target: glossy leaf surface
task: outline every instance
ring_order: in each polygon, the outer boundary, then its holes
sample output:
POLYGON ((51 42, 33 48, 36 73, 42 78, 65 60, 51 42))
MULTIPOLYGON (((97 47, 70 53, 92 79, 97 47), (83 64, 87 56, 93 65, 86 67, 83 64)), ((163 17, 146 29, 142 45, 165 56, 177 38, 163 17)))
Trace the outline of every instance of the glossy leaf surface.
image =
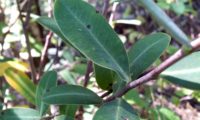
POLYGON ((57 77, 57 73, 54 71, 49 71, 45 73, 44 74, 41 78, 39 83, 37 87, 36 94, 36 104, 40 112, 40 115, 43 115, 48 108, 48 105, 44 103, 43 104, 42 97, 50 88, 57 86, 56 85, 57 77))
POLYGON ((161 73, 161 77, 162 77, 173 83, 174 83, 187 88, 192 89, 200 90, 200 52, 196 52, 184 58, 167 69, 161 73))
POLYGON ((9 108, 11 109, 7 109, 1 112, 0 111, 1 115, 1 120, 39 120, 41 119, 38 111, 28 108, 9 108))
POLYGON ((61 32, 57 24, 53 18, 45 17, 39 17, 36 21, 40 24, 48 29, 49 29, 53 32, 57 34, 60 38, 64 40, 65 38, 61 32))
POLYGON ((51 89, 50 90, 50 91, 44 95, 43 100, 45 103, 52 104, 57 104, 61 105, 68 104, 99 104, 103 101, 102 100, 97 94, 90 90, 86 88, 80 86, 70 85, 63 85, 55 87, 51 89))
POLYGON ((65 115, 59 115, 61 116, 57 116, 56 115, 55 120, 74 120, 74 119, 65 115))
POLYGON ((149 113, 150 111, 151 115, 149 119, 156 120, 180 120, 180 117, 176 114, 174 110, 171 110, 168 108, 158 106, 158 107, 151 109, 150 109, 149 113))
POLYGON ((111 90, 112 88, 112 86, 116 78, 115 77, 115 72, 112 71, 112 70, 105 68, 102 67, 95 64, 94 63, 95 74, 96 80, 99 87, 104 90, 111 90))
POLYGON ((139 120, 139 118, 133 109, 132 106, 127 103, 127 102, 122 99, 116 99, 116 100, 106 103, 101 107, 99 109, 96 113, 93 119, 94 120, 139 120))
POLYGON ((35 97, 36 87, 29 77, 24 73, 13 68, 9 68, 5 71, 4 76, 9 85, 13 88, 23 96, 30 102, 33 104, 35 104, 35 97))
POLYGON ((119 76, 124 80, 129 80, 129 70, 128 59, 126 53, 126 52, 121 41, 117 35, 112 29, 103 17, 91 6, 85 2, 81 0, 58 0, 55 2, 54 11, 55 21, 56 21, 61 31, 65 37, 69 42, 81 52, 95 63, 101 66, 112 69, 113 70, 118 73, 119 76))
POLYGON ((76 113, 77 109, 78 111, 79 105, 61 105, 60 108, 60 113, 68 116, 68 117, 75 118, 76 113))
POLYGON ((20 71, 24 71, 22 72, 28 71, 29 66, 28 63, 22 61, 17 59, 13 59, 5 58, 4 59, 0 59, 0 65, 1 67, 0 72, 0 76, 3 76, 4 73, 7 68, 11 67, 16 69, 20 71))
POLYGON ((130 65, 130 71, 133 79, 135 79, 145 70, 157 59, 159 58, 161 54, 162 54, 169 44, 170 40, 170 38, 167 34, 161 33, 157 33, 155 34, 149 35, 140 40, 135 44, 133 46, 129 51, 128 53, 130 65))

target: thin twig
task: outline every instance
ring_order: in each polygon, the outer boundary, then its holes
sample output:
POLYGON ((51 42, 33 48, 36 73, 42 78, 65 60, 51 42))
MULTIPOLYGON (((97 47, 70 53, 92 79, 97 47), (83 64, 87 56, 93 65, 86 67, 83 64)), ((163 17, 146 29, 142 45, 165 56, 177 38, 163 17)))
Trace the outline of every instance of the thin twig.
POLYGON ((90 74, 93 70, 93 65, 92 61, 88 61, 87 68, 85 75, 84 83, 84 87, 88 87, 87 86, 89 82, 90 76, 90 74))
POLYGON ((28 0, 27 3, 27 8, 25 22, 23 19, 22 12, 20 7, 20 3, 19 0, 16 0, 17 4, 17 6, 19 13, 19 17, 22 23, 22 26, 26 42, 28 54, 30 56, 28 57, 30 66, 31 68, 32 78, 35 83, 36 83, 36 71, 33 60, 31 53, 31 49, 30 42, 28 34, 28 30, 30 18, 31 8, 32 4, 32 0, 28 0))
POLYGON ((183 48, 179 50, 173 55, 166 60, 157 67, 145 75, 136 80, 133 81, 128 83, 126 87, 114 95, 106 99, 104 102, 106 102, 114 100, 115 98, 123 96, 125 93, 134 88, 151 80, 157 77, 159 74, 170 66, 172 65, 181 59, 190 54, 193 52, 194 52, 200 49, 200 38, 197 39, 192 42, 191 43, 192 49, 186 52, 185 52, 184 48, 183 48))
POLYGON ((109 19, 109 23, 114 29, 113 19, 114 21, 115 12, 119 3, 120 2, 114 2, 112 7, 112 11, 109 19))
MULTIPOLYGON (((40 61, 39 71, 37 76, 37 80, 39 80, 43 71, 45 62, 45 58, 47 57, 47 53, 48 47, 50 43, 51 39, 53 35, 53 34, 50 30, 49 33, 46 35, 45 40, 45 44, 43 49, 42 52, 41 56, 40 61)), ((48 13, 48 17, 52 17, 52 6, 48 13)), ((52 0, 48 0, 48 3, 51 7, 52 1, 52 0)))
POLYGON ((103 98, 111 94, 113 92, 110 90, 106 92, 99 97, 103 98))
POLYGON ((103 8, 102 11, 102 15, 106 17, 106 15, 108 11, 109 5, 109 0, 104 0, 103 8))
POLYGON ((49 46, 51 38, 52 38, 53 33, 51 32, 49 32, 45 39, 45 44, 41 54, 40 63, 39 70, 37 78, 37 80, 39 80, 43 71, 44 63, 45 63, 45 59, 47 55, 48 46, 49 46))
POLYGON ((56 53, 54 58, 53 63, 54 64, 58 63, 59 59, 59 53, 60 47, 62 43, 62 42, 58 40, 56 44, 56 53))

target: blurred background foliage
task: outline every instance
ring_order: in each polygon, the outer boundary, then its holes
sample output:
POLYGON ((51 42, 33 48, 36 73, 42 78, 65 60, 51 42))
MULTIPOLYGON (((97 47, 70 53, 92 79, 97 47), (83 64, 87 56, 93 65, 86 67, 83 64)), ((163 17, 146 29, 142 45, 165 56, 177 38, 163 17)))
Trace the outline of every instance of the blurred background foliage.
MULTIPOLYGON (((28 28, 31 50, 31 52, 36 70, 38 73, 44 66, 44 71, 49 70, 55 70, 58 74, 59 84, 65 83, 74 84, 83 84, 83 82, 87 68, 87 59, 80 53, 69 45, 65 45, 57 35, 54 33, 48 46, 47 53, 45 56, 44 64, 41 68, 40 59, 49 31, 34 21, 37 16, 46 16, 51 15, 54 1, 50 0, 34 0, 31 10, 31 19, 28 28)), ((200 95, 199 91, 192 90, 177 86, 174 85, 164 79, 158 78, 160 80, 149 82, 148 84, 142 85, 133 90, 130 91, 123 97, 139 111, 141 118, 145 119, 156 120, 200 120, 200 95)), ((19 18, 19 13, 16 2, 15 0, 0 0, 0 50, 1 54, 0 58, 0 89, 1 87, 0 96, 0 109, 16 106, 29 106, 34 107, 32 104, 26 101, 23 96, 23 91, 14 91, 15 87, 10 82, 5 80, 5 70, 10 67, 26 74, 31 78, 30 68, 28 64, 28 57, 27 46, 24 35, 22 25, 19 18)), ((141 38, 148 34, 161 31, 162 32, 166 32, 162 27, 158 26, 156 22, 150 17, 149 12, 139 5, 137 4, 136 0, 120 0, 113 12, 113 4, 118 0, 111 0, 109 4, 108 9, 105 16, 111 24, 125 45, 127 49, 141 38), (112 14, 113 18, 110 17, 112 14)), ((167 14, 186 34, 191 40, 200 36, 200 0, 156 0, 157 5, 161 7, 167 14)), ((82 117, 88 120, 91 119, 97 108, 91 105, 85 107, 80 111, 76 113, 76 118, 79 119, 82 117)), ((181 45, 173 40, 167 50, 152 67, 152 68, 160 63, 174 53, 181 45)), ((97 86, 95 82, 95 77, 93 73, 89 74, 90 80, 88 87, 101 95, 103 92, 97 86)), ((102 0, 86 0, 99 10, 102 10, 104 1, 102 0)), ((21 0, 20 4, 23 12, 26 12, 26 0, 21 0)))

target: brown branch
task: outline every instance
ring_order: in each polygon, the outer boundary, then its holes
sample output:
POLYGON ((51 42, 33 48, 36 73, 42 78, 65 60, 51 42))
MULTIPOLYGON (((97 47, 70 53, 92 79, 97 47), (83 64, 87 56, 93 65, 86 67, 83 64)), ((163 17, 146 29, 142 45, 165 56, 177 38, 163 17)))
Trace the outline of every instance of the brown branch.
POLYGON ((92 61, 88 61, 87 68, 85 75, 84 83, 84 87, 88 87, 87 86, 89 82, 90 76, 90 74, 93 70, 93 65, 92 61))
POLYGON ((102 15, 106 17, 106 15, 108 11, 109 5, 109 0, 104 0, 103 8, 102 11, 102 15))
POLYGON ((36 71, 33 60, 31 53, 31 49, 30 42, 28 34, 28 30, 30 18, 31 8, 32 4, 32 0, 28 0, 27 3, 27 8, 25 22, 23 19, 22 10, 21 12, 20 4, 19 0, 16 0, 17 4, 17 7, 19 12, 19 16, 20 20, 22 23, 23 32, 25 37, 27 48, 28 53, 29 55, 28 60, 29 58, 29 63, 31 68, 32 78, 35 83, 36 83, 36 71))
POLYGON ((184 48, 183 48, 179 50, 173 55, 166 60, 157 67, 155 68, 151 71, 138 79, 128 83, 126 87, 114 95, 106 99, 104 102, 107 102, 115 99, 115 98, 123 96, 125 93, 134 88, 151 80, 155 78, 163 71, 167 68, 175 63, 181 59, 195 51, 199 50, 200 46, 200 38, 197 39, 192 42, 191 43, 192 49, 188 50, 190 51, 185 51, 184 48))
POLYGON ((112 90, 110 90, 106 92, 99 97, 103 98, 111 94, 112 92, 112 90))
MULTIPOLYGON (((45 62, 45 59, 47 55, 48 46, 49 46, 51 39, 53 35, 53 34, 50 30, 49 32, 45 38, 45 44, 43 49, 42 52, 41 56, 40 61, 39 71, 37 76, 37 80, 39 80, 43 71, 45 62)), ((52 6, 50 10, 48 13, 48 17, 52 17, 52 6)), ((52 0, 48 0, 48 3, 51 7, 52 1, 52 0)), ((57 51, 58 51, 57 49, 56 54, 58 54, 57 51)))
POLYGON ((51 32, 50 31, 46 37, 45 42, 45 44, 41 54, 40 62, 39 71, 37 76, 37 80, 39 80, 43 71, 43 67, 44 67, 45 60, 47 53, 48 47, 50 43, 50 41, 52 37, 53 33, 51 32))

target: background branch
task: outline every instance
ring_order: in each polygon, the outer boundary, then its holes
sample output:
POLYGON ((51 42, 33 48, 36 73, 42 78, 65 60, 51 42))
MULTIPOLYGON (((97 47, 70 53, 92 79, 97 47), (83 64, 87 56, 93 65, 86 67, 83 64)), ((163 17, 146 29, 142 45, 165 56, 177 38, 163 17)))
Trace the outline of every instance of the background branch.
POLYGON ((31 8, 32 4, 32 0, 28 0, 27 3, 27 8, 25 22, 23 19, 22 10, 21 12, 20 4, 19 0, 16 0, 17 4, 17 6, 19 13, 19 17, 22 23, 22 26, 26 42, 28 54, 29 63, 31 68, 32 78, 35 84, 36 82, 36 71, 33 60, 31 53, 31 49, 30 42, 28 34, 28 30, 30 18, 31 8))
POLYGON ((89 82, 90 76, 90 74, 93 70, 93 65, 92 61, 88 61, 87 65, 87 69, 85 75, 84 83, 84 87, 88 87, 87 86, 89 82))
POLYGON ((50 43, 50 41, 52 37, 53 33, 51 32, 49 32, 45 39, 45 44, 41 54, 40 62, 39 71, 38 69, 39 72, 38 73, 37 80, 39 80, 43 71, 44 66, 45 62, 45 58, 47 54, 48 47, 50 43))

